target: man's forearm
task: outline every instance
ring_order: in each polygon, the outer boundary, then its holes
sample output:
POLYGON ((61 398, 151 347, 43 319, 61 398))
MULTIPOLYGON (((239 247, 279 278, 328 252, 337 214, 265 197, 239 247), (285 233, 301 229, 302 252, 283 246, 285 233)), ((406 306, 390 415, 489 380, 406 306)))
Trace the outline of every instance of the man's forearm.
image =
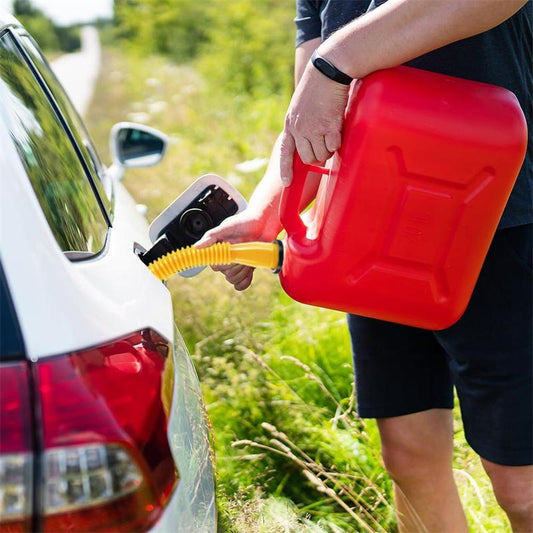
MULTIPOLYGON (((279 136, 274 145, 267 169, 264 176, 254 191, 250 199, 248 209, 253 210, 262 220, 269 230, 277 234, 282 229, 278 213, 280 199, 283 188, 279 174, 280 142, 281 136, 279 136)), ((305 208, 312 201, 316 194, 321 174, 310 173, 307 179, 302 196, 301 209, 305 208)))
POLYGON ((452 42, 478 34, 496 26, 511 16, 528 2, 525 0, 388 0, 385 4, 351 22, 327 39, 319 48, 320 53, 342 71, 354 78, 361 78, 374 71, 399 65, 405 62, 452 42))

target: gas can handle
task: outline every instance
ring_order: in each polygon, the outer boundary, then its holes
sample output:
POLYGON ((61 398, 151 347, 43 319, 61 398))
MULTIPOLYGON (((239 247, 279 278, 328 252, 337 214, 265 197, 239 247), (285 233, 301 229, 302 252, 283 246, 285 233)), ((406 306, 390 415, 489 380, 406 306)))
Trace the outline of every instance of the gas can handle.
POLYGON ((293 178, 291 184, 283 189, 280 202, 279 213, 281 224, 289 236, 306 236, 307 228, 300 215, 300 204, 307 175, 310 172, 316 172, 322 174, 329 174, 329 169, 303 163, 297 151, 295 149, 293 163, 293 178))

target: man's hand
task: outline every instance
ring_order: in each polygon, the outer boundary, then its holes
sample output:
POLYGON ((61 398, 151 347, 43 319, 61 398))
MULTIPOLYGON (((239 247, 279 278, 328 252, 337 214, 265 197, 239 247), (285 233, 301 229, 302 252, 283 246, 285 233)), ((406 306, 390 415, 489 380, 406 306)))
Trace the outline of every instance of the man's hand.
POLYGON ((296 149, 305 164, 321 164, 331 157, 341 144, 341 130, 345 107, 347 102, 349 87, 329 79, 317 70, 310 62, 306 68, 293 96, 286 115, 284 131, 281 138, 280 169, 281 180, 286 187, 292 180, 292 171, 294 151, 296 149))
MULTIPOLYGON (((261 216, 255 214, 253 210, 248 209, 242 212, 226 219, 218 226, 207 232, 195 245, 196 247, 203 248, 214 244, 218 242, 227 242, 234 243, 256 241, 264 241, 269 242, 276 238, 278 230, 273 227, 269 230, 269 224, 264 221, 261 216)), ((229 265, 215 265, 211 267, 214 271, 222 272, 228 282, 232 284, 236 290, 241 291, 247 289, 251 284, 253 277, 254 268, 248 266, 236 264, 229 265)))

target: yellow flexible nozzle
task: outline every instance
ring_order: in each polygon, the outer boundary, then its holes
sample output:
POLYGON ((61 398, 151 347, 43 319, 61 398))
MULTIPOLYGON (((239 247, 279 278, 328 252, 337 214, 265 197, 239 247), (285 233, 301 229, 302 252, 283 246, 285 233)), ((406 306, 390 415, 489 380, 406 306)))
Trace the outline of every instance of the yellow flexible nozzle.
POLYGON ((253 242, 233 244, 227 243, 218 243, 205 248, 186 247, 171 252, 151 263, 148 267, 155 276, 162 281, 168 279, 177 272, 199 266, 236 263, 256 267, 265 267, 275 270, 281 268, 282 244, 278 241, 268 243, 264 242, 253 242))

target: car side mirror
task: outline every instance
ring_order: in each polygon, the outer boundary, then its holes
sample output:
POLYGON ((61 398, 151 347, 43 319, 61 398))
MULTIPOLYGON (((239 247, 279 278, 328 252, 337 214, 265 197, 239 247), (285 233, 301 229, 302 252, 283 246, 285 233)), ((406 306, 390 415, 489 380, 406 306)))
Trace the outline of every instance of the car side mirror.
POLYGON ((113 159, 113 163, 126 168, 133 168, 154 166, 162 160, 168 143, 168 139, 166 135, 156 129, 140 124, 125 122, 120 122, 113 126, 110 133, 110 148, 113 159))

